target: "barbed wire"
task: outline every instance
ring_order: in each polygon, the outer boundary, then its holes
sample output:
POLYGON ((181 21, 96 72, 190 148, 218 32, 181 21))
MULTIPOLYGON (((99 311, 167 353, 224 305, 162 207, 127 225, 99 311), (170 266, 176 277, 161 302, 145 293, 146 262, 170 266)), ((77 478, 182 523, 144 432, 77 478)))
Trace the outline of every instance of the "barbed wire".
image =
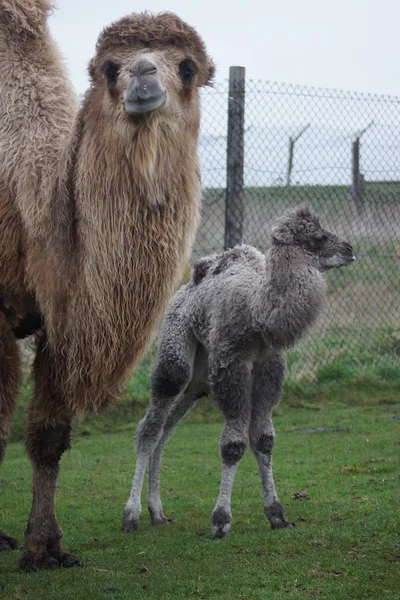
MULTIPOLYGON (((244 172, 242 241, 267 251, 272 223, 289 207, 305 201, 316 210, 327 227, 351 241, 358 259, 350 268, 328 273, 328 302, 322 318, 311 336, 303 343, 298 352, 302 359, 291 363, 292 372, 303 372, 305 363, 313 370, 346 352, 361 364, 368 349, 372 347, 380 349, 385 339, 386 356, 396 368, 400 363, 400 119, 400 98, 312 88, 271 82, 247 81, 245 91, 244 148, 244 172)), ((227 169, 228 81, 205 90, 202 96, 202 128, 199 146, 204 199, 200 225, 193 252, 193 259, 210 253, 223 251, 225 242, 227 169)), ((379 355, 373 358, 379 364, 379 355)))

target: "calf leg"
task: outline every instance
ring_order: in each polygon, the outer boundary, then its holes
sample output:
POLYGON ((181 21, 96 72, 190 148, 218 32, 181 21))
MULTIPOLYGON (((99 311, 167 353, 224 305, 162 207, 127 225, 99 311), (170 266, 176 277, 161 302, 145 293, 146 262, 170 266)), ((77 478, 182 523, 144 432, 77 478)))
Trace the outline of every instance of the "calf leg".
POLYGON ((167 347, 167 342, 161 342, 159 354, 159 360, 152 376, 152 397, 145 418, 139 423, 136 434, 136 466, 129 498, 125 506, 123 524, 123 528, 127 531, 134 531, 139 529, 139 521, 141 513, 141 493, 146 469, 150 458, 160 439, 170 410, 174 403, 179 401, 179 396, 183 393, 191 378, 195 348, 195 343, 185 338, 180 341, 175 338, 167 347))
POLYGON ((206 393, 198 393, 190 387, 175 404, 170 411, 163 429, 162 434, 149 460, 149 479, 148 502, 148 507, 153 525, 163 524, 172 521, 164 515, 160 495, 160 474, 162 453, 169 439, 173 434, 179 422, 192 407, 200 397, 206 395, 206 393))
POLYGON ((221 435, 220 446, 220 452, 222 460, 222 473, 219 496, 211 518, 211 535, 212 539, 228 536, 232 521, 231 506, 231 496, 235 474, 239 462, 244 455, 248 444, 249 426, 251 411, 251 374, 247 365, 240 361, 236 361, 228 367, 211 365, 210 376, 215 397, 225 417, 225 424, 221 435))
POLYGON ((78 560, 70 554, 63 551, 60 544, 63 535, 55 516, 55 495, 60 459, 64 451, 70 448, 70 436, 72 415, 65 405, 59 378, 59 372, 44 338, 38 346, 34 368, 35 382, 34 395, 29 409, 26 439, 26 449, 32 463, 33 475, 33 503, 25 535, 25 551, 19 564, 23 569, 54 568, 60 566, 71 567, 79 564, 78 560))
MULTIPOLYGON (((18 392, 20 365, 18 349, 13 332, 3 313, 0 310, 0 465, 3 461, 9 432, 11 417, 15 407, 18 392)), ((0 550, 8 550, 18 548, 19 544, 17 540, 7 535, 4 531, 0 530, 0 550)))
POLYGON ((252 411, 250 427, 250 445, 256 457, 263 489, 264 503, 264 512, 270 522, 272 528, 292 527, 295 525, 285 519, 283 508, 279 500, 274 483, 272 467, 272 452, 274 444, 274 430, 272 422, 272 409, 279 399, 284 373, 284 359, 278 354, 271 357, 262 364, 255 364, 253 372, 252 411))

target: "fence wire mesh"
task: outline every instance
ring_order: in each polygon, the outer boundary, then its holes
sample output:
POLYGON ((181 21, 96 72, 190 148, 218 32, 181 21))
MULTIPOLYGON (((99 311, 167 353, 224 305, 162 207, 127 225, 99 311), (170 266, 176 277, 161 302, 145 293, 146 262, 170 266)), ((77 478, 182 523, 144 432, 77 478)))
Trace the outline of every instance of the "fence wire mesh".
MULTIPOLYGON (((313 377, 317 370, 339 368, 345 357, 361 371, 375 369, 383 377, 397 377, 400 357, 400 100, 396 98, 247 80, 245 88, 244 149, 244 170, 242 241, 266 252, 269 245, 271 225, 290 206, 306 202, 318 212, 324 225, 350 241, 354 248, 357 260, 351 267, 328 272, 328 300, 322 318, 312 332, 289 357, 289 368, 296 377, 313 377)), ((202 129, 199 147, 204 191, 201 223, 194 247, 193 258, 224 250, 225 240, 227 169, 227 136, 229 83, 225 82, 205 91, 202 97, 202 129)))

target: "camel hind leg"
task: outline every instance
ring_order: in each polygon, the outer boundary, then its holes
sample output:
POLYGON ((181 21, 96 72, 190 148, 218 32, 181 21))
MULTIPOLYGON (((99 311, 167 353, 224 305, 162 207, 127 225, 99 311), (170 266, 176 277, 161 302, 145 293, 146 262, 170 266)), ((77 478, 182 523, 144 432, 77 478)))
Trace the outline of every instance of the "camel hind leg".
MULTIPOLYGON (((18 393, 20 368, 19 354, 14 334, 3 313, 0 310, 0 465, 4 458, 7 442, 12 414, 14 410, 18 393)), ((17 548, 20 544, 17 540, 7 535, 4 531, 0 530, 0 550, 8 550, 17 548)))
POLYGON ((244 455, 248 445, 250 419, 251 415, 251 372, 247 363, 239 359, 231 360, 229 364, 218 358, 210 361, 210 378, 216 401, 225 416, 225 424, 221 434, 220 445, 220 453, 222 461, 222 472, 219 496, 211 517, 211 539, 226 537, 230 531, 232 519, 231 508, 231 497, 235 475, 239 462, 244 455))
POLYGON ((124 510, 123 527, 124 531, 135 531, 139 529, 139 521, 141 513, 141 494, 144 478, 149 461, 162 435, 164 427, 171 409, 175 403, 180 403, 181 397, 191 380, 196 349, 196 341, 189 330, 182 329, 178 326, 174 330, 174 336, 170 337, 164 336, 160 343, 157 365, 152 375, 152 383, 151 398, 146 415, 138 425, 136 435, 136 465, 130 495, 124 510))
POLYGON ((160 438, 149 460, 149 478, 148 501, 148 508, 153 525, 157 525, 172 522, 164 514, 160 494, 160 481, 161 461, 163 452, 168 441, 173 434, 179 422, 191 409, 198 400, 208 394, 207 386, 195 382, 194 385, 190 384, 180 400, 173 406, 169 413, 160 438))

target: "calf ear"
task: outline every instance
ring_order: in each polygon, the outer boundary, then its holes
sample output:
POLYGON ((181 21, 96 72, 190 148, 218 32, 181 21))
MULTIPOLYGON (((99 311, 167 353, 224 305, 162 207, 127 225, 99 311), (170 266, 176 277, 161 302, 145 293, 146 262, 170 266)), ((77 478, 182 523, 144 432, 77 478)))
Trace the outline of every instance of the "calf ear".
POLYGON ((273 239, 282 244, 287 244, 285 245, 293 244, 294 240, 294 236, 292 232, 288 226, 286 222, 282 222, 278 221, 273 227, 271 231, 271 236, 272 234, 273 239))

